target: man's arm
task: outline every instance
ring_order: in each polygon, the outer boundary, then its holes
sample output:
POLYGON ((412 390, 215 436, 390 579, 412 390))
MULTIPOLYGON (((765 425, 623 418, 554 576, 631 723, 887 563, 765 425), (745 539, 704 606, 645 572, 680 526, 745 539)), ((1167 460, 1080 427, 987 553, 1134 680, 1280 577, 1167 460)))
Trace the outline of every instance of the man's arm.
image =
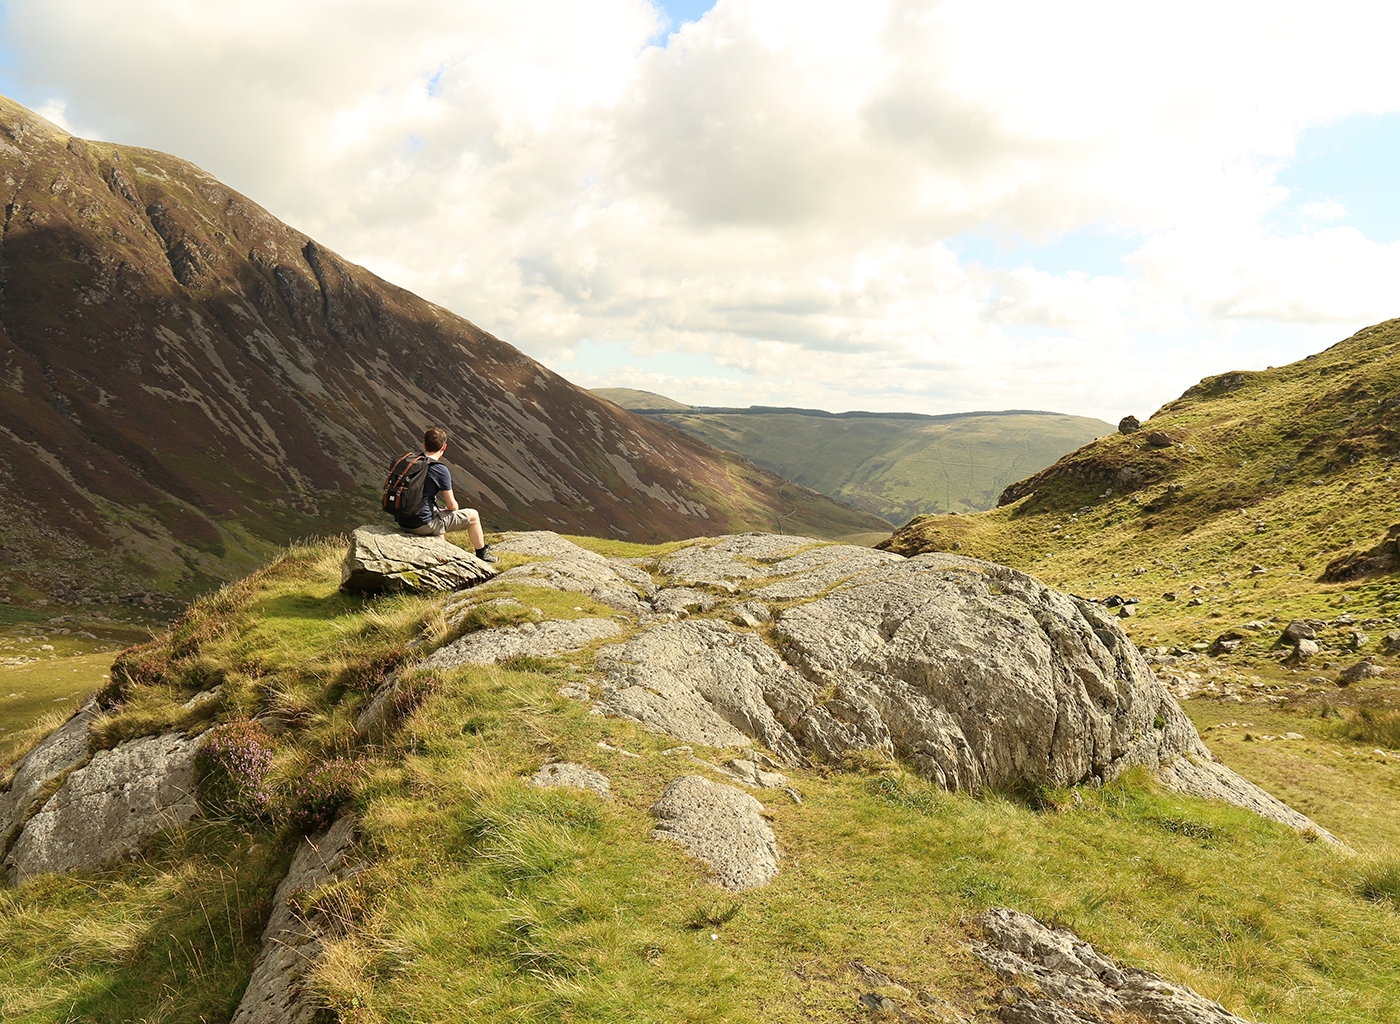
POLYGON ((452 511, 458 510, 459 506, 451 489, 447 489, 439 492, 439 496, 443 501, 443 506, 445 510, 452 511))

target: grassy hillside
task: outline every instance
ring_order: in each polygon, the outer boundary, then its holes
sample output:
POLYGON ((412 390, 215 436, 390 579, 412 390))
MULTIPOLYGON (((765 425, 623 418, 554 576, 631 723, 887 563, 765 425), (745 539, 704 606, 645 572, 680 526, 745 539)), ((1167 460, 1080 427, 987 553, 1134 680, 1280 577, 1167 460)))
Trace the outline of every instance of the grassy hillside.
MULTIPOLYGON (((1351 859, 1238 809, 1159 793, 1145 776, 1131 776, 1098 791, 1040 793, 1033 806, 1000 796, 946 796, 893 762, 862 762, 790 773, 805 801, 764 794, 782 849, 781 872, 770 887, 732 895, 714 887, 674 845, 652 841, 648 808, 669 780, 727 756, 699 746, 689 753, 627 721, 603 719, 556 691, 586 666, 588 655, 440 673, 414 672, 409 643, 424 630, 442 640, 441 598, 354 599, 337 593, 339 544, 298 547, 254 577, 197 603, 172 634, 122 657, 127 703, 97 730, 105 743, 163 720, 201 728, 181 706, 192 693, 220 683, 217 717, 276 719, 273 810, 291 807, 290 782, 337 758, 351 762, 345 798, 364 819, 366 871, 298 899, 336 914, 348 932, 316 966, 316 985, 343 1021, 853 1021, 866 1015, 856 1002, 876 971, 901 987, 908 1021, 946 1021, 939 1000, 978 1020, 991 1020, 1002 983, 967 953, 962 919, 988 906, 1010 905, 1073 928, 1109 955, 1186 983, 1253 1019, 1302 1023, 1400 1019, 1400 863, 1377 853, 1351 859), (374 748, 362 746, 351 724, 378 679, 398 665, 416 699, 396 736, 374 748), (538 765, 558 758, 589 764, 611 777, 614 800, 525 784, 538 765)), ((83 876, 50 877, 0 895, 0 1016, 14 1021, 226 1021, 246 982, 270 896, 296 837, 281 812, 260 819, 213 815, 151 843, 140 858, 83 876)), ((611 613, 575 596, 498 582, 489 588, 560 617, 611 613)), ((1320 822, 1363 850, 1379 846, 1386 834, 1342 809, 1320 822)), ((608 554, 644 554, 647 548, 577 539, 608 554)), ((1328 757, 1329 736, 1307 741, 1328 757)))
MULTIPOLYGON (((1178 691, 1254 706, 1224 711, 1228 718, 1252 721, 1260 704, 1291 715, 1292 732, 1319 718, 1347 724, 1355 757, 1374 759, 1373 748, 1400 749, 1400 650, 1385 639, 1400 626, 1400 559, 1387 535, 1400 512, 1400 320, 1367 329, 1315 356, 1273 370, 1210 377, 1158 411, 1138 433, 1103 438, 1007 491, 1005 506, 973 516, 925 516, 897 532, 887 545, 902 554, 948 549, 1014 565, 1083 596, 1140 598, 1124 627, 1178 684, 1178 691), (1305 663, 1291 659, 1279 633, 1294 618, 1311 620, 1321 651, 1305 663), (1384 675, 1348 686, 1341 672, 1368 656, 1384 675)), ((1328 762, 1335 799, 1346 799, 1344 762, 1328 762)))
POLYGON ((897 524, 928 511, 968 512, 991 508, 1006 485, 1031 474, 1089 440, 1112 432, 1112 426, 1097 419, 1039 412, 972 413, 937 416, 855 413, 833 414, 812 410, 729 410, 688 408, 665 397, 623 389, 606 389, 595 394, 679 428, 720 449, 733 451, 784 477, 897 524))

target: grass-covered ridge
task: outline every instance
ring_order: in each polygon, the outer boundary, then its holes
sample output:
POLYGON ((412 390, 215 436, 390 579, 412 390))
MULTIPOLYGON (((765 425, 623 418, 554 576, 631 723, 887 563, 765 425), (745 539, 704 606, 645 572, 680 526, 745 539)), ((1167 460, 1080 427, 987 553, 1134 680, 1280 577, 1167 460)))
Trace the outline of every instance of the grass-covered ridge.
MULTIPOLYGON (((363 819, 362 873, 297 900, 334 912, 349 930, 316 967, 317 986, 344 1021, 846 1021, 861 1018, 856 996, 872 987, 864 966, 972 1015, 989 1013, 1001 984, 967 954, 961 920, 987 907, 1008 905, 1073 928, 1107 954, 1193 986, 1245 1016, 1276 1022, 1375 1021, 1400 1018, 1400 909, 1394 856, 1347 857, 1235 808, 1162 794, 1142 775, 1094 791, 1040 793, 1033 807, 1001 797, 946 796, 893 762, 790 771, 801 805, 772 790, 761 794, 781 846, 781 871, 770 887, 733 895, 716 888, 676 846, 652 840, 649 808, 670 780, 726 758, 724 750, 685 749, 628 721, 604 719, 557 693, 560 677, 586 671, 586 656, 516 671, 492 666, 430 675, 411 666, 445 637, 441 598, 354 599, 337 593, 339 546, 299 547, 247 580, 199 602, 169 635, 124 655, 114 672, 105 738, 169 722, 193 729, 255 716, 274 738, 273 815, 263 820, 212 815, 151 844, 140 859, 83 876, 56 877, 0 894, 0 1018, 27 1021, 226 1021, 247 978, 272 890, 296 840, 286 814, 292 782, 336 758, 356 765, 349 804, 363 819), (397 670, 410 695, 399 730, 370 748, 353 724, 378 682, 397 670), (609 775, 614 799, 529 786, 528 775, 553 760, 579 761, 609 775), (213 687, 220 696, 190 720, 186 702, 213 687)), ((508 591, 546 616, 614 614, 581 598, 494 583, 478 592, 483 601, 508 591)), ((912 1020, 937 1020, 916 997, 899 999, 912 1020)), ((1329 823, 1360 848, 1365 838, 1329 823)))
POLYGON ((1400 612, 1400 578, 1390 574, 1331 584, 1322 580, 1329 564, 1345 554, 1372 549, 1400 516, 1400 320, 1367 329, 1315 356, 1273 370, 1210 377, 1158 411, 1136 433, 1104 437, 1008 490, 1009 504, 974 516, 926 516, 906 526, 885 546, 905 554, 946 549, 1015 566, 1076 592, 1097 596, 1116 592, 1144 599, 1133 627, 1139 637, 1170 634, 1177 639, 1212 639, 1223 627, 1266 616, 1388 618, 1400 612), (1160 448, 1147 440, 1153 432, 1163 432, 1172 443, 1160 448))

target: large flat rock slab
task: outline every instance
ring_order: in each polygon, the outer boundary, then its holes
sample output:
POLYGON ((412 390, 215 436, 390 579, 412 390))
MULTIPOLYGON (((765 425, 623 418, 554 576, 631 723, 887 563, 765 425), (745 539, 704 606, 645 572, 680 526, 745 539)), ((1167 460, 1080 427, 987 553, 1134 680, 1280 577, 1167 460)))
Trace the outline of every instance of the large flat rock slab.
POLYGON ((518 656, 545 657, 564 652, 578 650, 592 643, 617 636, 621 631, 620 625, 611 619, 583 618, 570 620, 551 620, 538 623, 529 622, 516 626, 488 629, 468 634, 435 652, 424 661, 422 667, 433 669, 449 669, 472 665, 496 664, 518 656))
POLYGON ((203 741, 176 733, 140 738, 94 754, 86 766, 71 772, 53 797, 27 822, 6 861, 12 883, 18 884, 44 873, 93 868, 141 845, 158 831, 187 822, 198 810, 194 789, 193 760, 203 741))
POLYGON ((500 580, 589 596, 600 603, 637 616, 647 613, 651 608, 643 601, 656 592, 657 588, 650 574, 635 565, 620 559, 609 559, 581 547, 548 530, 534 533, 511 534, 494 548, 497 552, 529 555, 542 560, 515 567, 501 574, 500 580))
POLYGON ((773 601, 816 596, 835 584, 865 570, 889 565, 904 561, 903 557, 893 553, 860 546, 840 544, 813 548, 773 564, 767 574, 787 577, 753 591, 755 596, 766 601, 773 601))
POLYGON ((714 878, 724 888, 737 891, 766 885, 778 872, 778 852, 772 830, 762 816, 763 807, 754 797, 734 787, 713 782, 701 776, 686 776, 671 782, 650 810, 657 820, 653 837, 675 841, 710 868, 714 878))
POLYGON ((306 975, 324 948, 326 940, 338 933, 332 922, 317 914, 302 916, 290 902, 299 891, 312 890, 348 875, 348 856, 355 838, 356 822, 351 816, 343 816, 322 832, 301 842, 286 875, 275 892, 270 917, 262 935, 262 947, 243 997, 233 1017, 232 1024, 312 1024, 324 1008, 306 983, 306 975))
POLYGON ((495 577, 495 570, 474 555, 441 537, 421 537, 409 534, 394 526, 361 526, 352 532, 349 551, 342 566, 341 590, 357 593, 392 593, 406 591, 454 591, 475 585, 495 577))
POLYGON ((695 543, 679 549, 660 560, 660 571, 678 581, 734 589, 739 582, 771 575, 765 565, 791 556, 803 548, 826 543, 813 538, 751 533, 724 537, 713 543, 695 543))
POLYGON ((804 759, 782 719, 794 721, 817 700, 817 688, 804 679, 759 638, 720 620, 693 620, 657 624, 622 645, 600 649, 596 665, 604 674, 599 709, 606 715, 629 718, 684 741, 718 747, 748 746, 755 738, 790 764, 804 759))

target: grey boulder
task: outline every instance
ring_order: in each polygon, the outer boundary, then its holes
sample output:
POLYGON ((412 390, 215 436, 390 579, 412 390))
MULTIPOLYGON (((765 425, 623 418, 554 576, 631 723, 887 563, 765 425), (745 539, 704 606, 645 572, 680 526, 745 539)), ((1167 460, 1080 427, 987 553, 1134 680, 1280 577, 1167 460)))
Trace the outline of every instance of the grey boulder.
POLYGON ((657 821, 653 837, 674 841, 708 866, 717 882, 725 888, 737 891, 766 885, 778 872, 778 852, 772 830, 762 816, 763 807, 755 798, 733 787, 712 782, 702 776, 684 776, 670 783, 650 811, 657 821))
POLYGON ((172 733, 141 738, 95 753, 87 765, 70 773, 55 794, 28 820, 6 859, 11 881, 17 885, 43 873, 93 868, 140 845, 160 830, 187 822, 198 810, 194 789, 194 758, 204 739, 172 733))
POLYGON ((785 611, 776 623, 780 646, 802 677, 830 696, 801 716, 791 730, 803 747, 831 759, 854 747, 901 754, 946 789, 973 791, 1029 779, 1059 786, 1112 777, 1131 764, 1153 768, 1181 751, 1209 758, 1193 727, 1116 623, 1099 605, 1058 592, 1016 570, 954 555, 927 554, 861 573, 821 599, 785 611))
POLYGON ((341 589, 347 592, 376 594, 409 591, 452 591, 469 587, 493 578, 496 572, 473 554, 440 537, 419 537, 390 526, 362 526, 353 531, 349 548, 342 567, 341 589))
POLYGON ((0 854, 4 853, 4 845, 13 828, 23 825, 34 801, 50 783, 63 772, 87 760, 89 737, 92 725, 100 713, 95 701, 89 701, 70 719, 46 737, 18 762, 4 791, 0 793, 0 854))

